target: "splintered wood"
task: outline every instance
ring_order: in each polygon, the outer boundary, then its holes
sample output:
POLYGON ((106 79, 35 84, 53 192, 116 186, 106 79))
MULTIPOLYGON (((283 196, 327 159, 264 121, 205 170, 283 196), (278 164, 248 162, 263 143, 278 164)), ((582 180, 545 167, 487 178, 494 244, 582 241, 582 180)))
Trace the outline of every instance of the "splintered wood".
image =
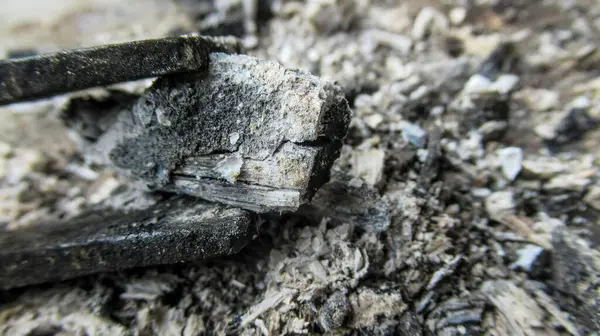
MULTIPOLYGON (((206 73, 172 75, 160 78, 138 99, 113 110, 114 117, 99 116, 91 117, 91 123, 96 123, 100 117, 111 122, 96 137, 81 135, 89 161, 111 166, 148 189, 187 194, 215 202, 260 212, 295 210, 311 199, 317 189, 329 180, 331 166, 338 157, 350 121, 350 110, 341 88, 314 76, 287 69, 275 62, 263 61, 248 56, 214 53, 209 56, 209 67, 206 73)), ((82 119, 71 105, 65 114, 68 124, 75 125, 74 119, 82 119)))

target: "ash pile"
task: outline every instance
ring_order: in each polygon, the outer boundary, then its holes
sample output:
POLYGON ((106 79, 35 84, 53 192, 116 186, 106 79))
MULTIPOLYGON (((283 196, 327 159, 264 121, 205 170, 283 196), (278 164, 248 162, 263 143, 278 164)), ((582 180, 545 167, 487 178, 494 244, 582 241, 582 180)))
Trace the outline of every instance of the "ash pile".
MULTIPOLYGON (((339 84, 352 110, 352 119, 329 182, 318 189, 311 202, 290 213, 262 215, 247 246, 238 254, 192 264, 155 267, 99 275, 1 293, 0 333, 11 335, 58 334, 117 335, 321 335, 585 335, 600 331, 600 251, 600 196, 599 161, 600 81, 596 78, 600 60, 600 4, 586 1, 556 1, 551 4, 532 1, 479 1, 470 5, 449 1, 405 2, 365 0, 251 1, 147 1, 136 12, 117 2, 58 10, 38 27, 22 27, 17 38, 9 20, 2 36, 4 54, 36 48, 36 52, 110 41, 191 33, 238 36, 251 56, 280 63, 284 68, 297 69, 339 84), (73 33, 83 17, 91 18, 84 36, 73 33)), ((84 165, 79 149, 61 135, 66 131, 57 117, 71 97, 30 105, 1 108, 6 120, 0 127, 0 220, 8 230, 24 227, 43 218, 73 218, 89 205, 118 200, 120 207, 154 201, 151 196, 130 195, 127 182, 108 167, 84 165), (40 133, 60 140, 50 145, 40 133)), ((119 87, 135 94, 150 84, 143 82, 119 87)))

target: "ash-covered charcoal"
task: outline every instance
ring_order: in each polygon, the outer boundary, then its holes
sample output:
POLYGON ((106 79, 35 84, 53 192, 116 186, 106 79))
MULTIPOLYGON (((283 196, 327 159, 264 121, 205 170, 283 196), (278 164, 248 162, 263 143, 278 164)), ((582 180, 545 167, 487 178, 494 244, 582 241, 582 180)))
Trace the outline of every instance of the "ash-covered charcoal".
POLYGON ((572 214, 578 211, 582 205, 582 198, 583 196, 581 192, 562 189, 563 190, 558 190, 547 193, 538 194, 535 203, 539 208, 541 210, 547 213, 551 216, 556 217, 566 214, 572 214))
POLYGON ((518 53, 514 44, 504 42, 506 43, 500 43, 496 49, 482 62, 478 70, 478 73, 492 81, 495 81, 502 72, 511 72, 510 70, 515 67, 516 63, 518 60, 518 53))
POLYGON ((600 293, 599 289, 600 279, 600 252, 592 247, 568 228, 562 227, 553 231, 552 236, 553 253, 552 258, 553 281, 556 291, 555 299, 560 303, 562 308, 573 315, 585 335, 595 332, 600 332, 600 293))
POLYGON ((196 3, 203 5, 204 11, 196 14, 197 18, 196 27, 199 33, 209 36, 215 36, 230 35, 238 37, 242 37, 246 34, 245 19, 244 1, 221 1, 221 5, 218 1, 201 1, 196 1, 195 7, 200 6, 196 3))
POLYGON ((346 293, 341 291, 331 294, 321 309, 320 309, 318 318, 320 326, 327 332, 341 327, 348 316, 350 312, 351 306, 346 293))
POLYGON ((144 40, 79 49, 14 59, 0 60, 0 105, 37 99, 84 89, 169 74, 204 70, 208 65, 208 53, 213 52, 237 53, 241 51, 240 42, 231 37, 223 37, 215 38, 195 36, 182 36, 144 40))
POLYGON ((500 335, 554 335, 558 333, 568 335, 580 335, 557 307, 544 292, 525 283, 522 287, 517 285, 514 281, 497 279, 484 282, 478 294, 487 301, 487 317, 484 322, 490 333, 500 335), (568 332, 560 333, 558 326, 564 327, 568 332))
POLYGON ((93 273, 122 270, 136 267, 197 261, 207 258, 236 253, 246 245, 250 238, 253 216, 247 211, 222 207, 194 199, 177 197, 163 202, 156 206, 128 212, 117 210, 101 210, 88 212, 64 223, 48 223, 19 230, 0 232, 0 288, 18 287, 46 282, 72 278, 93 273))
POLYGON ((536 245, 528 244, 516 251, 517 256, 515 261, 509 266, 514 270, 527 272, 532 278, 539 278, 545 274, 548 268, 549 252, 542 247, 536 245))
POLYGON ((252 36, 258 33, 259 28, 271 19, 273 15, 272 8, 274 0, 233 1, 211 0, 197 1, 199 0, 175 0, 182 6, 192 19, 193 23, 193 29, 200 34, 208 36, 222 36, 229 35, 242 38, 246 36, 252 36))
POLYGON ((411 100, 405 103, 400 110, 401 116, 411 122, 416 122, 419 120, 423 120, 427 118, 429 112, 427 107, 432 105, 431 99, 428 98, 432 94, 427 94, 429 95, 416 100, 411 100))
POLYGON ((402 336, 419 336, 424 334, 422 323, 419 320, 417 316, 413 313, 407 310, 401 317, 397 327, 396 326, 396 331, 397 335, 402 336))
POLYGON ((364 327, 358 330, 358 335, 363 336, 393 336, 398 335, 397 333, 398 325, 396 320, 392 319, 382 319, 382 321, 369 327, 364 327))
POLYGON ((260 60, 249 56, 215 53, 210 56, 208 73, 177 75, 160 78, 140 98, 131 109, 123 111, 111 127, 93 144, 84 149, 89 160, 111 166, 147 188, 191 195, 212 201, 261 212, 290 210, 295 211, 302 204, 311 199, 317 189, 329 180, 332 164, 339 154, 350 121, 350 110, 340 87, 314 76, 287 69, 274 62, 260 60))
POLYGON ((435 334, 453 335, 460 329, 468 331, 468 334, 480 334, 483 330, 482 326, 484 309, 486 305, 484 300, 473 297, 471 298, 452 298, 438 305, 429 315, 425 323, 429 331, 435 334))
POLYGON ((565 144, 582 138, 585 133, 595 128, 599 123, 599 121, 595 120, 589 116, 587 109, 578 107, 571 109, 565 118, 561 120, 554 130, 555 137, 548 142, 551 144, 565 144))
POLYGON ((377 189, 368 185, 360 180, 340 173, 334 173, 331 181, 321 187, 310 203, 300 208, 299 214, 312 217, 316 219, 324 217, 328 217, 339 223, 346 223, 354 225, 368 232, 383 232, 390 226, 390 209, 389 205, 382 197, 377 189))
POLYGON ((356 292, 350 295, 350 300, 352 308, 352 315, 350 321, 349 326, 356 329, 360 335, 378 336, 389 335, 395 335, 399 317, 407 310, 407 306, 402 300, 402 295, 395 289, 390 290, 386 289, 376 289, 363 287, 356 290, 356 292))
POLYGON ((469 131, 478 129, 489 123, 495 123, 499 125, 493 132, 488 132, 483 140, 498 140, 504 135, 508 127, 508 122, 510 114, 510 106, 508 102, 509 98, 505 95, 497 92, 489 91, 491 92, 483 92, 470 96, 471 104, 463 110, 458 112, 462 115, 460 122, 460 130, 461 134, 467 134, 469 131))
MULTIPOLYGON (((82 15, 42 16, 52 31, 33 36, 38 24, 0 30, 0 40, 10 42, 5 49, 38 45, 43 49, 139 36, 163 36, 173 31, 236 34, 251 56, 280 63, 283 75, 274 75, 272 63, 252 59, 245 70, 219 55, 205 73, 159 79, 145 94, 117 112, 123 132, 118 134, 90 111, 70 127, 87 134, 85 157, 107 163, 140 182, 151 182, 154 189, 185 186, 191 194, 255 210, 256 204, 276 211, 291 202, 283 196, 307 191, 303 185, 294 190, 290 157, 306 160, 305 150, 321 151, 335 136, 286 141, 279 130, 306 130, 317 124, 288 122, 300 113, 293 108, 339 100, 313 94, 324 85, 292 70, 296 69, 339 84, 354 113, 331 179, 294 212, 264 214, 253 243, 236 255, 193 264, 107 274, 50 287, 20 289, 0 311, 0 334, 32 334, 29 330, 50 331, 47 320, 64 332, 95 335, 116 325, 123 334, 228 335, 476 335, 569 336, 593 334, 598 267, 588 267, 590 246, 567 248, 552 243, 552 232, 563 225, 598 244, 600 198, 597 145, 600 129, 593 128, 551 153, 543 141, 556 137, 556 126, 574 107, 583 108, 591 119, 599 119, 599 81, 594 71, 600 44, 596 35, 600 3, 589 1, 509 1, 275 0, 152 0, 134 8, 122 1, 93 0, 101 10, 85 8, 84 17, 111 17, 86 22, 86 35, 77 34, 82 15), (250 157, 248 148, 260 151, 264 142, 274 143, 261 158, 250 157), (281 177, 279 185, 267 178, 274 170, 281 177), (300 78, 292 89, 284 76, 300 78), (110 141, 110 133, 125 135, 117 141, 110 141), (96 151, 104 142, 112 151, 96 151), (353 176, 338 179, 337 171, 353 176), (99 288, 103 299, 92 299, 99 288), (555 265, 548 256, 556 252, 555 265), (89 328, 73 329, 88 322, 89 328), (240 202, 251 198, 252 206, 240 202)), ((9 150, 0 145, 0 217, 12 227, 48 211, 61 214, 98 192, 116 206, 123 203, 110 191, 115 185, 112 168, 94 165, 82 166, 73 148, 60 158, 66 163, 51 163, 52 173, 29 168, 31 160, 23 160, 19 147, 32 142, 26 130, 44 119, 7 127, 12 115, 31 116, 29 103, 0 108, 7 112, 0 126, 0 139, 10 144, 9 150), (88 185, 71 180, 72 165, 93 171, 88 185), (57 206, 47 207, 26 201, 43 192, 42 205, 57 199, 57 206), (55 189, 54 171, 61 176, 55 189), (45 197, 46 189, 58 196, 45 197)), ((121 109, 120 104, 99 104, 104 112, 121 109)), ((38 132, 43 142, 63 133, 38 132)), ((569 135, 581 128, 569 126, 569 135)), ((60 99, 39 104, 60 104, 60 99)), ((44 144, 34 147, 45 154, 44 144)))

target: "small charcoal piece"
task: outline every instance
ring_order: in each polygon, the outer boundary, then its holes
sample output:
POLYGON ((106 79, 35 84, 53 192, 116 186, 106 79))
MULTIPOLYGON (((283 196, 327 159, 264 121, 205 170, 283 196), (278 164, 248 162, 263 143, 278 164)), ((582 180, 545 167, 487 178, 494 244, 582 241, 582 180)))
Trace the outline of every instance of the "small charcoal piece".
POLYGON ((349 301, 345 292, 340 291, 332 294, 326 301, 321 309, 320 308, 318 319, 320 326, 327 332, 340 328, 349 314, 351 309, 349 301))
POLYGON ((481 64, 478 70, 478 73, 486 77, 492 81, 495 81, 501 72, 509 72, 518 59, 516 48, 512 43, 501 43, 481 64))
POLYGON ((336 172, 332 177, 330 182, 321 187, 312 200, 310 204, 305 205, 300 208, 299 214, 318 220, 323 217, 327 217, 337 222, 352 224, 367 232, 382 232, 388 229, 390 222, 390 209, 389 205, 382 197, 377 189, 363 183, 360 185, 353 185, 351 182, 351 177, 336 172))
MULTIPOLYGON (((124 109, 105 132, 82 149, 89 161, 109 165, 144 188, 191 195, 211 201, 260 212, 281 211, 295 211, 302 204, 310 200, 318 188, 329 180, 331 166, 338 156, 351 119, 349 107, 340 87, 314 76, 287 69, 274 62, 260 60, 249 56, 211 53, 208 72, 173 75, 160 78, 129 108, 124 109)), ((66 120, 75 118, 78 112, 70 109, 66 120)))
POLYGON ((474 297, 459 297, 451 298, 438 305, 429 315, 425 323, 431 333, 437 335, 449 335, 458 334, 457 330, 463 329, 468 334, 476 335, 482 333, 481 325, 483 321, 483 316, 486 304, 484 300, 474 297))
POLYGON ((572 314, 582 329, 582 334, 589 334, 600 331, 600 294, 598 287, 600 280, 600 252, 587 244, 567 227, 555 229, 552 234, 553 256, 553 278, 556 291, 556 299, 564 310, 572 314))
MULTIPOLYGON (((488 280, 483 283, 477 296, 484 300, 487 316, 497 322, 494 326, 494 331, 501 335, 526 335, 551 334, 550 330, 540 322, 544 315, 543 311, 538 302, 528 291, 521 287, 516 285, 513 281, 501 279, 495 280, 488 280)), ((478 315, 477 320, 483 322, 483 306, 481 311, 478 315)), ((461 314, 461 319, 475 317, 470 314, 461 314)), ((484 334, 482 331, 472 334, 484 334)))
POLYGON ((487 123, 494 122, 501 126, 492 133, 486 135, 484 141, 497 140, 502 138, 506 132, 511 111, 509 101, 506 95, 495 92, 483 92, 471 97, 472 105, 462 112, 462 117, 459 123, 459 127, 461 134, 466 134, 470 131, 478 129, 487 123))
POLYGON ((428 191, 433 182, 438 175, 440 169, 442 156, 441 137, 441 131, 437 130, 431 133, 428 145, 428 153, 424 162, 421 168, 417 184, 418 188, 417 193, 423 197, 428 191))
POLYGON ((19 58, 37 55, 38 51, 32 48, 23 48, 21 49, 14 49, 7 51, 7 57, 10 58, 19 58))
POLYGON ((549 142, 555 144, 565 144, 582 138, 584 133, 596 127, 599 123, 599 122, 591 118, 585 108, 572 108, 565 118, 561 120, 555 129, 556 138, 549 142))
POLYGON ((400 321, 396 329, 396 335, 401 336, 420 336, 424 334, 423 327, 417 316, 411 311, 407 311, 400 317, 400 321))
POLYGON ((254 215, 244 210, 227 208, 191 198, 178 196, 150 208, 128 212, 108 210, 90 212, 63 223, 47 223, 19 230, 0 232, 0 288, 5 289, 72 278, 98 272, 117 271, 135 267, 196 261, 211 257, 233 254, 239 252, 250 239, 254 215))
POLYGON ((207 66, 209 52, 223 52, 236 53, 241 51, 239 42, 234 38, 217 38, 184 36, 138 41, 65 51, 56 53, 4 60, 0 60, 0 105, 42 98, 78 90, 169 74, 204 70, 207 66))

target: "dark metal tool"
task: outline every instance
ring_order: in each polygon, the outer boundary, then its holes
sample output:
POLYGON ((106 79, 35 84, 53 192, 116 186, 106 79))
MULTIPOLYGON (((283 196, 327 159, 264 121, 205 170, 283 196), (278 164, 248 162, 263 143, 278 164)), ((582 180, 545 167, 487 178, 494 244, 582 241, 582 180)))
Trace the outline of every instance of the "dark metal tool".
POLYGON ((208 66, 208 53, 215 52, 237 53, 241 51, 241 46, 237 39, 225 37, 206 37, 182 36, 138 41, 65 51, 49 54, 4 60, 0 60, 0 105, 36 99, 89 88, 163 75, 202 70, 208 66))

